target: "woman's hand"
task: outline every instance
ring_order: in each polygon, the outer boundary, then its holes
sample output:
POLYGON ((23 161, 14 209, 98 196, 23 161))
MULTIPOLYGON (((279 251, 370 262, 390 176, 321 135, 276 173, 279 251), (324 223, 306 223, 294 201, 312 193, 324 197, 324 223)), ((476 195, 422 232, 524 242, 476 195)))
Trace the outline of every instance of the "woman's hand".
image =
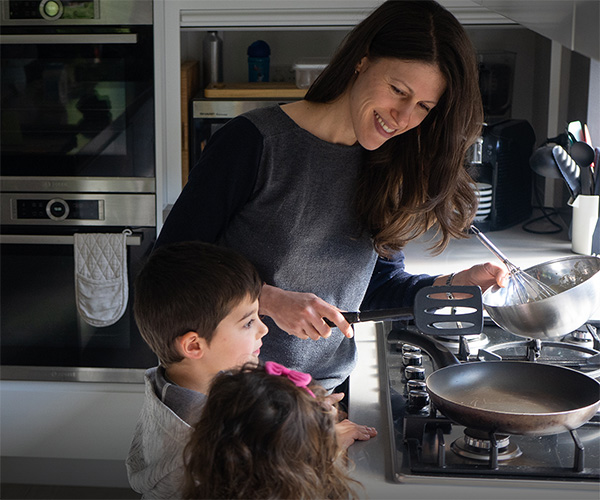
MULTIPOLYGON (((478 264, 468 269, 456 273, 452 280, 452 285, 463 286, 473 285, 480 286, 483 292, 493 285, 497 285, 501 287, 505 287, 508 279, 508 269, 503 265, 490 262, 482 264, 478 264)), ((441 286, 445 285, 449 275, 445 275, 437 278, 434 283, 434 286, 441 286)))
POLYGON ((357 440, 366 441, 377 435, 377 432, 375 428, 357 424, 346 419, 335 425, 336 435, 338 443, 341 449, 346 450, 357 440))
POLYGON ((332 329, 323 321, 324 317, 332 321, 348 339, 353 336, 353 331, 351 326, 336 307, 329 304, 312 293, 290 292, 265 284, 263 287, 259 303, 259 313, 270 317, 274 320, 278 327, 290 334, 302 339, 310 338, 316 340, 329 337, 332 329))

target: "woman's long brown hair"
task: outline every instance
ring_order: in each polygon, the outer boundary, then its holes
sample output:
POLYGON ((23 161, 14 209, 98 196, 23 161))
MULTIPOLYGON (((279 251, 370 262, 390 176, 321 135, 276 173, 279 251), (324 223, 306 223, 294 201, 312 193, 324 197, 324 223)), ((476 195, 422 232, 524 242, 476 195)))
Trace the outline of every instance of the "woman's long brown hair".
POLYGON ((475 52, 466 33, 454 16, 436 2, 427 0, 388 0, 351 31, 328 65, 306 94, 306 100, 317 102, 333 102, 352 86, 358 62, 366 55, 373 60, 382 57, 430 63, 438 67, 446 81, 446 89, 439 102, 418 127, 389 140, 376 150, 365 152, 366 161, 359 178, 355 203, 358 216, 363 226, 373 237, 375 247, 380 255, 386 256, 404 247, 407 242, 423 233, 436 224, 441 237, 434 246, 436 253, 442 252, 451 238, 465 237, 464 229, 471 223, 476 211, 476 197, 464 164, 467 150, 481 132, 483 116, 475 52))
POLYGON ((311 387, 318 398, 313 397, 306 389, 297 387, 287 377, 267 374, 263 366, 248 364, 240 369, 218 375, 212 385, 200 419, 185 450, 185 471, 184 498, 191 499, 345 499, 358 497, 353 488, 361 484, 349 477, 336 438, 334 417, 322 404, 324 390, 318 386, 311 387))

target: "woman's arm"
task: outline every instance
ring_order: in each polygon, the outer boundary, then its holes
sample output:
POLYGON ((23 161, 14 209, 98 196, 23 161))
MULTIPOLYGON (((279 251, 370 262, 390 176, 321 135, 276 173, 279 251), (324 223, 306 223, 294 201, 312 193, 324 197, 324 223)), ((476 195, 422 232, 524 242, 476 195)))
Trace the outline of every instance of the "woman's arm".
POLYGON ((424 274, 418 275, 413 275, 405 271, 404 259, 405 260, 404 252, 400 251, 389 258, 378 257, 365 297, 361 305, 361 310, 371 310, 398 307, 409 307, 413 305, 415 294, 421 287, 433 285, 436 277, 424 274))
MULTIPOLYGON (((506 286, 506 282, 508 278, 508 271, 506 267, 500 264, 489 262, 475 265, 468 269, 457 272, 452 276, 451 282, 453 285, 462 286, 474 285, 479 286, 484 293, 490 286, 497 285, 502 287, 506 286)), ((443 275, 436 278, 433 286, 441 286, 445 285, 450 277, 450 275, 443 275)))
MULTIPOLYGON (((191 171, 188 182, 173 207, 160 233, 156 247, 179 241, 197 240, 215 244, 232 219, 251 198, 257 180, 264 139, 257 128, 246 118, 240 117, 228 122, 211 137, 197 165, 191 171)), ((334 322, 348 338, 353 335, 353 330, 336 308, 313 294, 285 291, 271 285, 264 285, 260 300, 261 314, 270 316, 282 330, 303 339, 310 338, 314 340, 331 335, 331 329, 321 318, 326 317, 334 322)))
POLYGON ((157 241, 156 247, 175 242, 197 240, 214 244, 227 225, 235 215, 250 198, 257 180, 259 164, 263 146, 262 136, 253 124, 245 118, 239 117, 229 121, 210 138, 198 162, 192 169, 188 180, 165 222, 157 241))
MULTIPOLYGON (((389 259, 379 257, 376 264, 370 283, 361 306, 361 310, 371 310, 395 307, 412 307, 416 292, 424 286, 442 286, 446 284, 451 275, 431 276, 423 274, 419 275, 413 275, 405 271, 404 260, 404 255, 401 250, 389 259)), ((490 262, 475 265, 468 269, 459 271, 453 274, 451 283, 458 286, 473 285, 480 286, 483 291, 495 284, 505 286, 507 275, 507 269, 503 266, 490 262)))

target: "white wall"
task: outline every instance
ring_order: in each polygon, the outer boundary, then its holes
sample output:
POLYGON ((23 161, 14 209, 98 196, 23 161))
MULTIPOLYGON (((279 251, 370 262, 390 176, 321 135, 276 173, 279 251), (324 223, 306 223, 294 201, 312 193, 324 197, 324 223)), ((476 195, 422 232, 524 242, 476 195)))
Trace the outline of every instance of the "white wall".
POLYGON ((590 60, 590 68, 588 102, 588 108, 587 121, 592 137, 592 142, 596 147, 600 147, 600 60, 590 60))

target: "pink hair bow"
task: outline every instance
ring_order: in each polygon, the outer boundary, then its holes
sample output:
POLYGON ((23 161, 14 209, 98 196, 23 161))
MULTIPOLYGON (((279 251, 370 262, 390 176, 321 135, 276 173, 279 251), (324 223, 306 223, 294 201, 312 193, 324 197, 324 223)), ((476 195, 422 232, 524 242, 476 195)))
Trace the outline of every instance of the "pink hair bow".
POLYGON ((269 375, 284 376, 290 380, 298 387, 303 388, 313 397, 315 397, 314 393, 306 386, 311 382, 312 378, 310 374, 298 371, 292 370, 280 364, 268 360, 265 364, 265 370, 269 375))

